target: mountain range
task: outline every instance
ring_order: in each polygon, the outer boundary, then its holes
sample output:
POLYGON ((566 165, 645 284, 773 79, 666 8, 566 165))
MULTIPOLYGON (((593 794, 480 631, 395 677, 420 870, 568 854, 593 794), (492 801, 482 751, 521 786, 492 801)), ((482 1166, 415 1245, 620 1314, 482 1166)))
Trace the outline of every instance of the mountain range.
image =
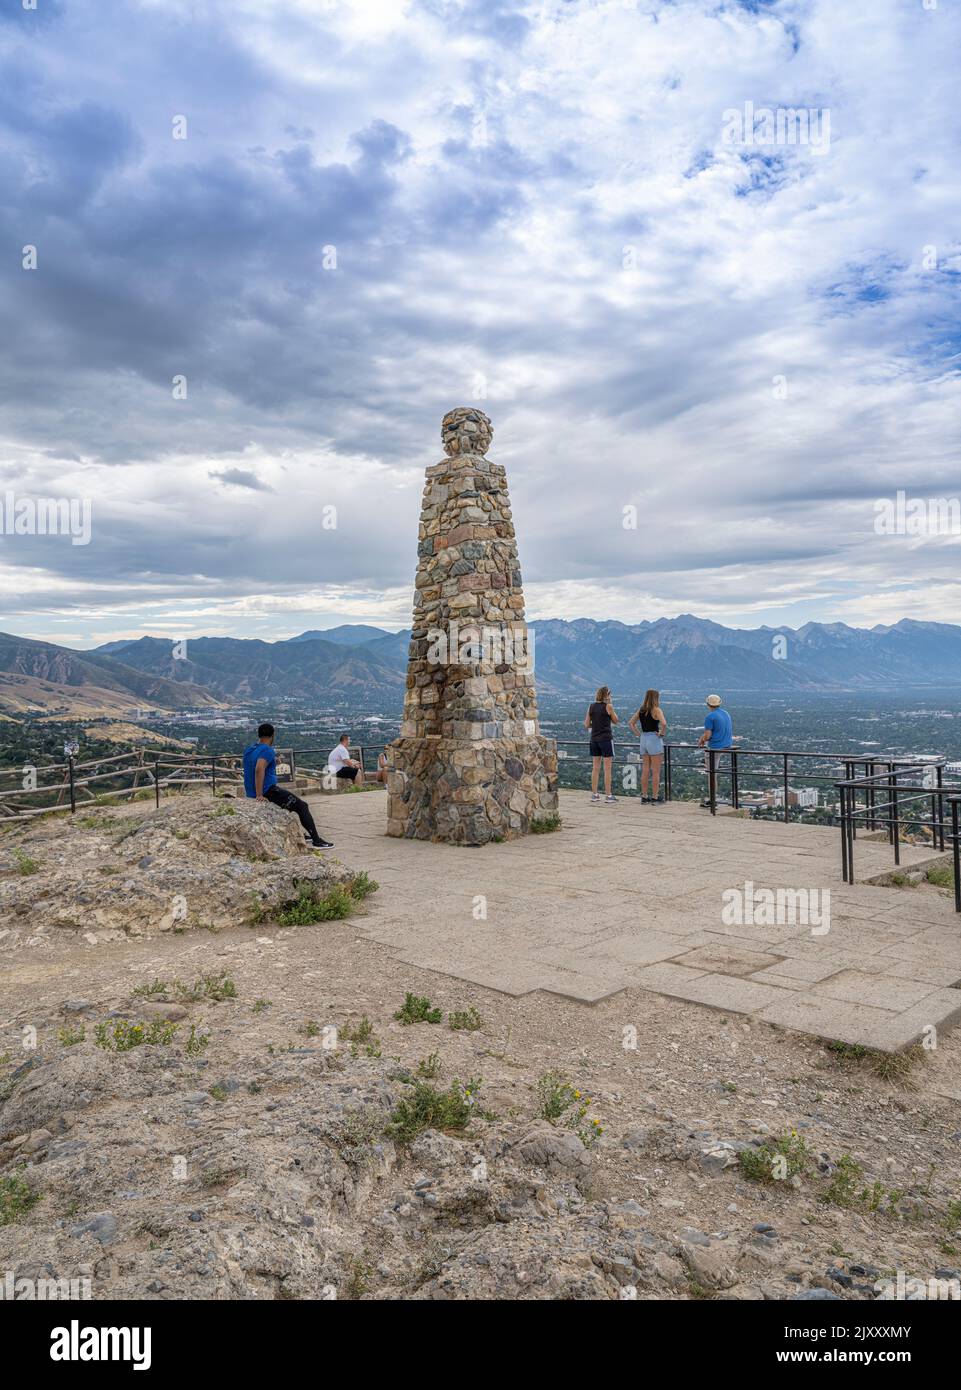
POLYGON ((667 692, 700 694, 707 690, 758 694, 838 692, 863 689, 940 688, 961 684, 961 626, 904 619, 893 625, 861 629, 842 624, 808 623, 796 630, 788 627, 731 628, 688 614, 630 625, 610 621, 550 620, 535 624, 535 666, 539 690, 549 693, 556 687, 583 693, 604 682, 626 693, 652 685, 667 692))
MULTIPOLYGON (((601 684, 631 695, 653 685, 666 694, 779 694, 961 687, 961 626, 908 620, 861 630, 842 623, 736 629, 690 615, 629 625, 616 621, 550 619, 533 624, 537 686, 541 696, 585 696, 601 684)), ((402 705, 409 633, 352 624, 277 641, 215 637, 190 638, 185 644, 150 636, 111 642, 88 652, 0 633, 0 711, 16 716, 25 712, 54 713, 74 701, 109 714, 132 705, 171 710, 284 698, 316 702, 345 698, 402 705)))
POLYGON ((84 716, 114 715, 145 707, 173 710, 219 705, 209 690, 147 670, 134 668, 102 650, 80 652, 51 643, 0 633, 0 712, 15 718, 24 714, 84 716))

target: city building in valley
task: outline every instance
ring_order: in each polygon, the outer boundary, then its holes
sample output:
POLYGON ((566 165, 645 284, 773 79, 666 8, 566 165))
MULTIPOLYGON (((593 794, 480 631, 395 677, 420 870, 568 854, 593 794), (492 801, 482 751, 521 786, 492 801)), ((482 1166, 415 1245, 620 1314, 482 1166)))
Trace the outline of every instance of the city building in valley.
MULTIPOLYGON (((780 786, 766 791, 741 793, 739 800, 743 807, 759 807, 784 808, 784 788, 780 786)), ((819 806, 819 792, 816 787, 796 788, 788 787, 788 807, 795 807, 802 810, 815 809, 819 806)))

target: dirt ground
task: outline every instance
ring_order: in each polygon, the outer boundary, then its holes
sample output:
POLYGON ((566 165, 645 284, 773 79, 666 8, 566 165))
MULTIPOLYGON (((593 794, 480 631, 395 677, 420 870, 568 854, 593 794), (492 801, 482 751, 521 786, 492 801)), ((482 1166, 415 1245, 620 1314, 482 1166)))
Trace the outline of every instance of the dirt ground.
MULTIPOLYGON (((214 931, 193 929, 95 946, 74 936, 4 957, 0 1002, 0 1180, 17 1179, 33 1192, 27 1208, 0 1225, 0 1271, 93 1279, 93 1297, 605 1298, 790 1298, 819 1289, 841 1298, 888 1297, 886 1279, 955 1280, 961 1261, 961 1033, 916 1056, 904 1076, 878 1076, 873 1058, 839 1054, 815 1039, 634 988, 590 1006, 541 991, 517 998, 399 963, 348 919, 281 928, 269 922, 214 931), (419 1064, 437 1090, 480 1080, 467 1130, 430 1131, 411 1144, 382 1138, 389 1115, 412 1088, 419 1064), (94 1043, 96 1025, 165 1014, 178 1028, 172 1044, 110 1053, 94 1043), (232 998, 171 1001, 170 983, 225 975, 236 989, 232 998), (547 1073, 581 1094, 552 1126, 542 1113, 547 1073), (442 1022, 405 1025, 393 1018, 409 990, 444 1011, 442 1022), (475 1009, 481 1026, 455 1032, 447 1014, 475 1009), (351 1045, 344 1037, 365 1017, 375 1038, 351 1045), (182 1046, 191 1028, 210 1039, 200 1056, 182 1046), (167 982, 167 1008, 159 991, 145 1004, 146 986, 167 982)), ((375 893, 357 909, 364 915, 386 910, 375 893)))

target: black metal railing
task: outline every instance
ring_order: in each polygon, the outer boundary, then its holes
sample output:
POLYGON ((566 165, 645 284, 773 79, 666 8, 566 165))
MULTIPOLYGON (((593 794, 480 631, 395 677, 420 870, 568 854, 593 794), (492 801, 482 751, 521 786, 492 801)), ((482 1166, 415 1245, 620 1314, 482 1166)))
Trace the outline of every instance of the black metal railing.
MULTIPOLYGON (((242 781, 240 753, 211 754, 139 750, 82 762, 73 758, 38 768, 0 769, 0 821, 76 808, 105 799, 122 799, 152 791, 159 804, 160 793, 209 784, 214 791, 242 781), (22 782, 19 786, 5 785, 4 778, 22 782)), ((792 780, 802 773, 807 783, 836 787, 840 769, 845 780, 898 766, 901 760, 836 753, 758 749, 705 750, 694 743, 665 743, 661 785, 665 799, 676 799, 678 783, 691 773, 706 779, 705 805, 715 814, 720 803, 741 809, 759 783, 773 793, 769 807, 790 820, 792 780), (827 764, 831 770, 816 772, 817 763, 827 764)), ((322 778, 336 733, 321 734, 332 739, 330 745, 278 749, 279 758, 291 761, 287 781, 302 776, 322 778)), ((576 749, 579 757, 559 762, 561 784, 573 785, 572 776, 586 777, 590 765, 589 740, 585 739, 555 740, 560 749, 576 749)), ((375 770, 378 752, 388 746, 386 742, 352 743, 350 750, 366 773, 375 770)), ((638 776, 627 782, 627 769, 641 769, 636 753, 625 767, 621 759, 620 792, 629 795, 640 791, 638 776)))
POLYGON ((737 811, 744 805, 742 780, 763 778, 774 783, 773 809, 780 797, 783 821, 790 820, 792 779, 802 774, 808 783, 833 788, 837 786, 837 771, 813 771, 818 763, 843 768, 845 779, 853 778, 860 767, 868 777, 879 767, 887 771, 908 760, 886 757, 854 755, 848 752, 814 752, 806 750, 768 750, 736 747, 726 750, 703 749, 697 745, 679 744, 665 747, 666 784, 671 787, 679 749, 694 749, 702 760, 708 783, 707 804, 714 815, 726 782, 730 793, 729 804, 737 811), (775 766, 762 766, 773 762, 775 766))
MULTIPOLYGON (((842 770, 845 779, 854 777, 860 768, 868 775, 879 767, 886 771, 909 760, 888 757, 854 755, 849 752, 821 752, 743 748, 712 750, 695 743, 672 743, 665 741, 661 781, 665 800, 675 799, 675 780, 685 772, 706 778, 704 805, 715 815, 719 805, 729 805, 736 811, 749 805, 758 809, 766 809, 758 804, 744 801, 753 792, 764 789, 746 787, 746 782, 763 782, 772 792, 771 809, 780 809, 782 820, 790 821, 791 797, 796 794, 791 782, 802 775, 807 783, 833 790, 838 784, 838 769, 842 770), (816 771, 817 764, 824 764, 826 770, 816 771)), ((562 748, 577 748, 589 759, 589 741, 585 739, 554 741, 562 748)), ((618 758, 622 772, 622 790, 635 791, 635 787, 623 788, 623 759, 618 758)), ((632 758, 627 766, 639 766, 632 758)))
POLYGON ((952 855, 955 910, 961 914, 961 837, 959 833, 959 808, 961 804, 961 783, 945 782, 943 761, 903 765, 860 777, 848 777, 837 783, 841 837, 842 876, 847 883, 854 883, 854 853, 859 823, 869 831, 886 831, 896 868, 901 862, 902 834, 911 832, 927 836, 933 849, 945 853, 949 848, 952 855))

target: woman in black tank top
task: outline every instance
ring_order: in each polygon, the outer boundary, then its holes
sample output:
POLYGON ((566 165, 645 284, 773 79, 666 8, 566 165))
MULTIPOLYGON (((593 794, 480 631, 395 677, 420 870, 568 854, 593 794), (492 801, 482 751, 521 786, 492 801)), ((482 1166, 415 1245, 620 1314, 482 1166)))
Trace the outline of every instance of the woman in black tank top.
POLYGON ((606 702, 595 701, 589 707, 590 728, 592 738, 612 737, 612 721, 606 702))
POLYGON ((612 725, 619 721, 613 708, 609 687, 603 686, 597 690, 595 699, 588 708, 584 721, 584 729, 590 729, 590 751, 592 758, 592 782, 591 801, 596 804, 601 799, 598 790, 599 773, 603 761, 607 805, 615 803, 616 799, 612 793, 612 768, 613 752, 612 725))
POLYGON ((659 789, 663 750, 663 737, 667 727, 659 701, 659 691, 649 688, 640 707, 630 720, 629 725, 633 733, 639 734, 640 750, 642 757, 641 782, 641 802, 649 804, 659 804, 659 789), (647 793, 649 778, 651 787, 650 798, 647 793))

